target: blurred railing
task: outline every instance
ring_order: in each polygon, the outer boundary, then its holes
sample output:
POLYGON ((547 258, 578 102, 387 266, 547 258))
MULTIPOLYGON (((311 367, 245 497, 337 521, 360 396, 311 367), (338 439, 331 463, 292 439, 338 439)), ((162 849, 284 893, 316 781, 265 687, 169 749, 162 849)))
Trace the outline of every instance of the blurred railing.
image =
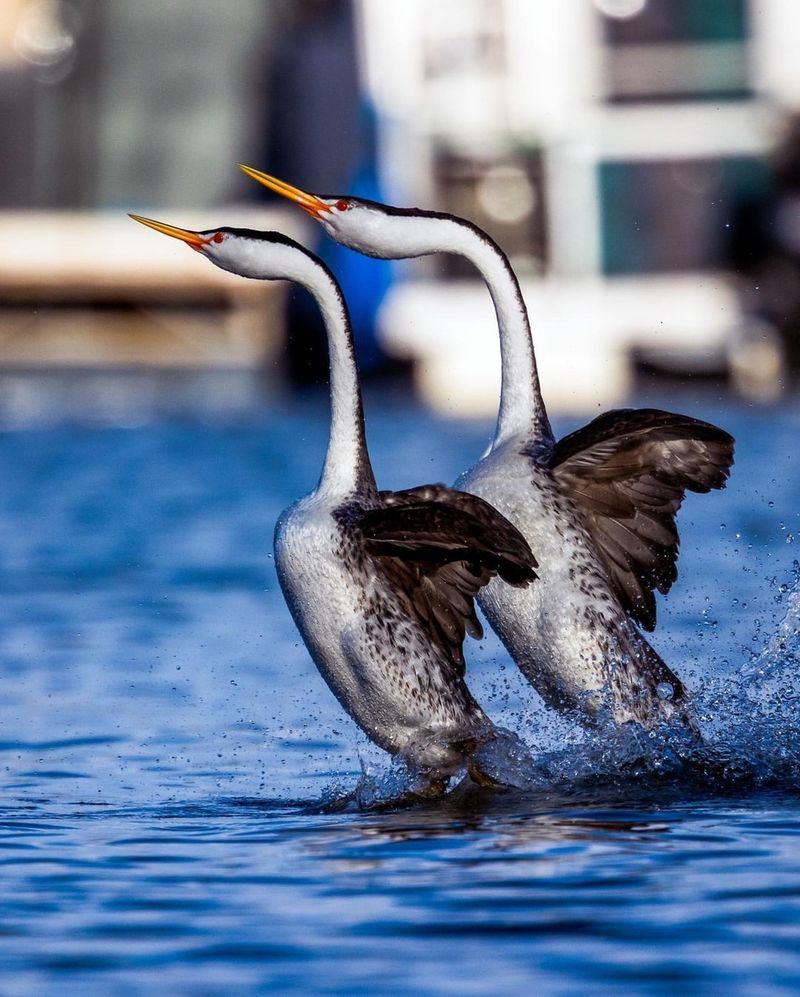
MULTIPOLYGON (((0 212, 0 243, 4 248, 0 264, 0 367, 65 365, 97 367, 123 365, 249 367, 274 368, 284 342, 284 283, 241 279, 216 268, 178 242, 158 236, 134 223, 124 213, 0 212)), ((224 223, 300 234, 297 215, 281 211, 225 208, 209 212, 152 212, 182 226, 200 230, 224 223)))

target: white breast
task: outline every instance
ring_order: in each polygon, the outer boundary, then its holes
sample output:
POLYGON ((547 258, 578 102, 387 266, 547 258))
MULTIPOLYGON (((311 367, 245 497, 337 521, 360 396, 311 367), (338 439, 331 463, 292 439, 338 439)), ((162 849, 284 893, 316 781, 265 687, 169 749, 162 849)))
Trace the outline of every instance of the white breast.
POLYGON ((356 678, 343 659, 341 634, 360 619, 359 593, 352 577, 345 569, 340 554, 340 537, 337 525, 329 509, 317 502, 313 494, 302 499, 284 512, 278 520, 275 535, 275 554, 279 580, 290 611, 307 644, 317 666, 339 700, 348 707, 361 698, 356 678))
POLYGON ((408 617, 400 601, 379 575, 364 567, 353 541, 334 519, 330 506, 313 493, 283 513, 276 529, 275 550, 279 579, 290 610, 319 671, 346 710, 375 742, 390 752, 409 751, 421 767, 446 768, 460 759, 436 743, 436 731, 457 740, 487 720, 446 658, 430 640, 430 636, 408 617), (412 746, 422 745, 419 757, 412 746))
POLYGON ((537 475, 531 461, 512 444, 488 454, 458 481, 457 486, 490 502, 524 534, 539 564, 537 581, 523 589, 516 589, 494 580, 478 595, 481 608, 520 668, 543 696, 554 705, 572 705, 593 697, 599 703, 597 693, 608 679, 604 637, 593 621, 598 613, 612 619, 620 614, 588 537, 573 510, 547 472, 537 475))

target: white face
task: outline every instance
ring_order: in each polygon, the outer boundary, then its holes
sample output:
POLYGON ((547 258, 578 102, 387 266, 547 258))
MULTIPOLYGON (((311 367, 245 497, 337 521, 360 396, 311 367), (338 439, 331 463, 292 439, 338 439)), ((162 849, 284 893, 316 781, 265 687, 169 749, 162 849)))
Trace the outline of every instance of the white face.
POLYGON ((385 259, 400 259, 418 256, 437 251, 435 237, 432 242, 431 222, 435 223, 435 219, 427 219, 419 216, 391 214, 353 198, 321 198, 331 209, 320 212, 317 219, 330 237, 339 243, 369 256, 385 259))
POLYGON ((231 234, 214 230, 210 230, 199 233, 204 239, 204 244, 198 251, 217 266, 224 270, 235 273, 241 273, 241 262, 246 259, 245 240, 231 234))
POLYGON ((198 250, 219 268, 238 275, 258 279, 293 279, 306 268, 305 255, 297 248, 280 241, 251 238, 233 233, 211 230, 200 233, 205 242, 198 250))

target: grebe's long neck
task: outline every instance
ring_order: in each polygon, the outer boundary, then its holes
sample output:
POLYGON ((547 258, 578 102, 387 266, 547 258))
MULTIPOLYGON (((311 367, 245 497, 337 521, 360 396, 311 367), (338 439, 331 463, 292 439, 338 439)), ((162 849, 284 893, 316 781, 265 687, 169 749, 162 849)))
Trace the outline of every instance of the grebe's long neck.
POLYGON ((330 371, 331 418, 329 442, 322 473, 316 492, 328 493, 334 498, 345 497, 356 492, 375 493, 377 489, 366 445, 362 398, 358 378, 352 332, 349 316, 341 291, 333 276, 324 265, 314 259, 304 256, 306 263, 293 278, 304 286, 315 298, 321 311, 327 335, 330 371))
POLYGON ((480 272, 488 287, 497 316, 501 354, 501 397, 493 448, 515 436, 528 436, 532 443, 547 447, 553 443, 553 436, 542 397, 528 314, 517 278, 506 256, 491 238, 466 221, 446 216, 424 217, 415 220, 421 226, 427 223, 434 232, 440 251, 451 252, 467 258, 480 272))

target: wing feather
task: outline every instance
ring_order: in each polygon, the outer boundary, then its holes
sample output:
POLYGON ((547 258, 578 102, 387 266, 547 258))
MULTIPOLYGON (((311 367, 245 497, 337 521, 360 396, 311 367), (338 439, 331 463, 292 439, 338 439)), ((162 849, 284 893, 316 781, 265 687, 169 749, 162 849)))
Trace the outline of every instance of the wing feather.
POLYGON ((402 601, 408 611, 447 655, 460 673, 464 670, 463 643, 466 633, 479 639, 484 633, 475 611, 474 599, 480 589, 496 574, 510 585, 525 586, 536 578, 536 561, 525 538, 508 520, 482 499, 441 485, 428 485, 403 491, 379 493, 380 506, 361 512, 356 524, 363 537, 365 551, 402 601))
POLYGON ((666 595, 677 576, 678 533, 675 518, 687 491, 702 493, 723 487, 733 465, 734 441, 730 435, 710 423, 655 409, 609 411, 588 425, 558 442, 554 450, 551 468, 561 491, 574 502, 608 570, 613 587, 629 614, 646 629, 653 630, 656 620, 655 588, 666 595))

